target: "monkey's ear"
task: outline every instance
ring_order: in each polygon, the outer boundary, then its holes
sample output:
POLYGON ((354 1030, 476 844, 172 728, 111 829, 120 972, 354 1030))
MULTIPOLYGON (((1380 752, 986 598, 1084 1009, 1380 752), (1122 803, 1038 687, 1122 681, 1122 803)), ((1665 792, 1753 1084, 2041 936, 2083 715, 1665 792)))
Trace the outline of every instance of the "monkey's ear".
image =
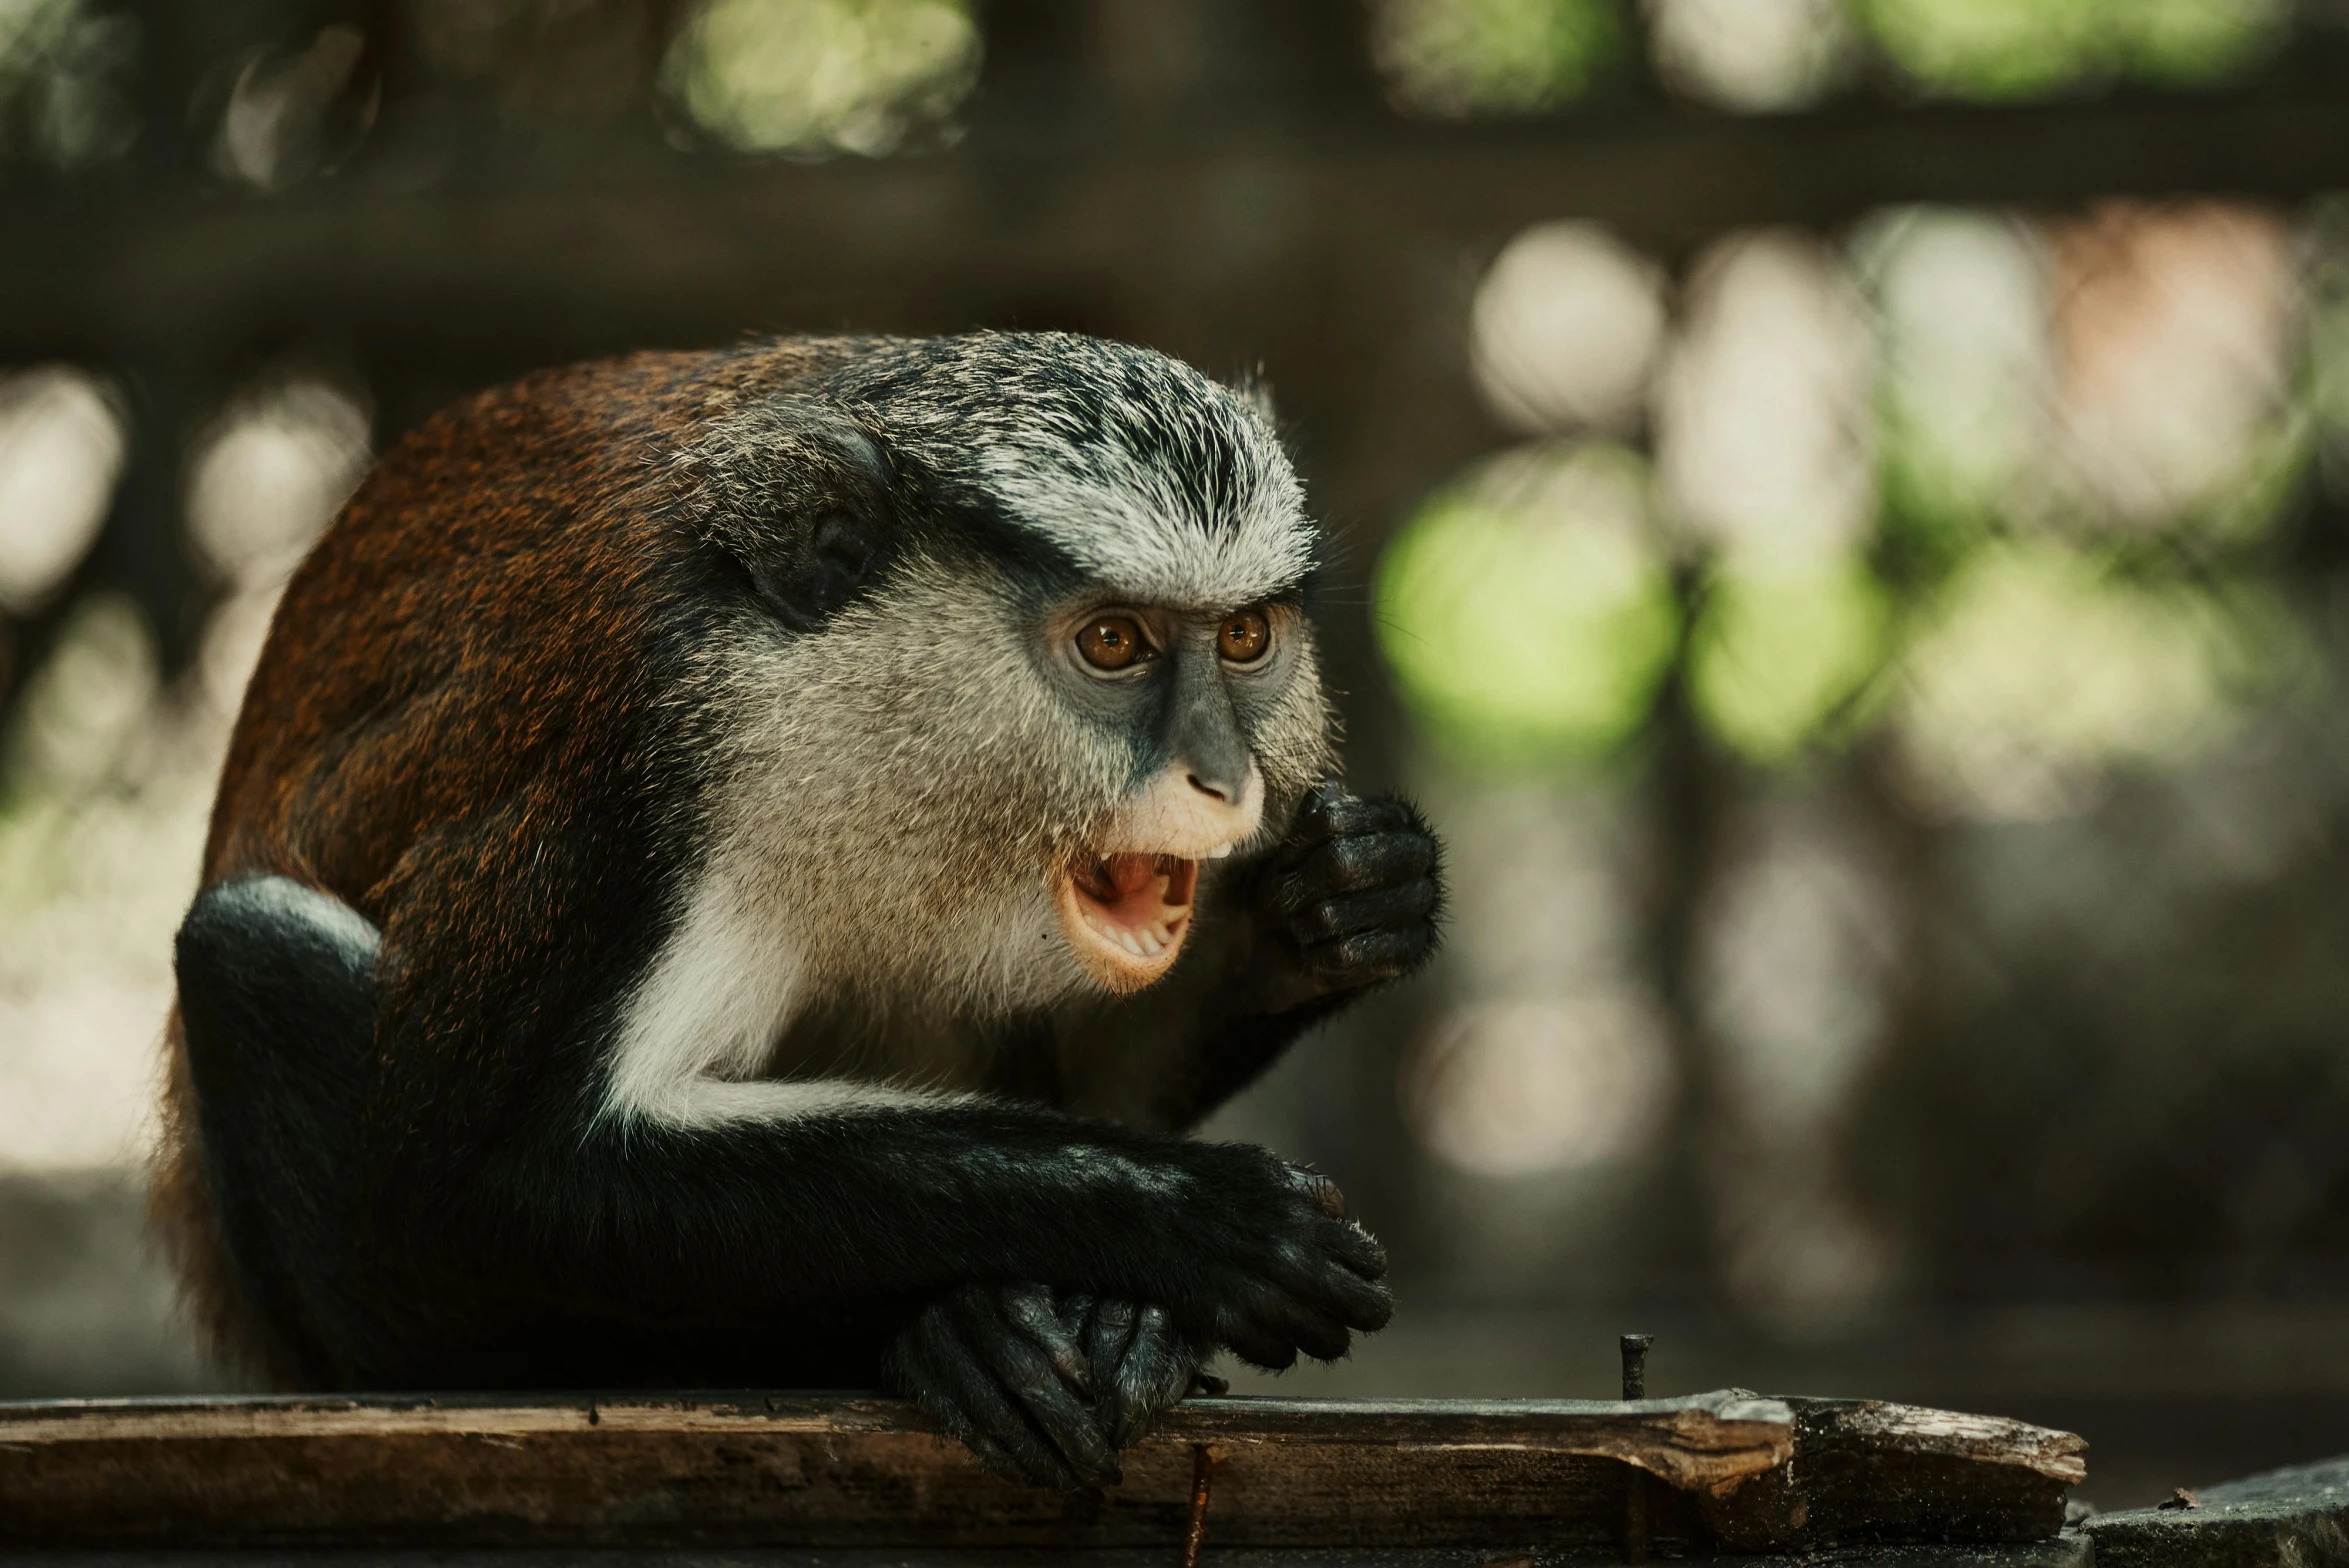
POLYGON ((837 409, 820 405, 793 404, 763 409, 754 429, 729 431, 723 453, 704 467, 704 521, 709 536, 737 560, 773 614, 793 631, 812 632, 879 578, 895 555, 898 534, 893 467, 878 440, 837 409))

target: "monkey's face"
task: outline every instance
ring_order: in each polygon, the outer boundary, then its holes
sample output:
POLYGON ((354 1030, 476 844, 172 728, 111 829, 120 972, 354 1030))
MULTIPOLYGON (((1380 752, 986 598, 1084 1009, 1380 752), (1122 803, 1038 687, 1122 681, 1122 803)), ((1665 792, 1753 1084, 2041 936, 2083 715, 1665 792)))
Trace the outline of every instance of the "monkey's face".
POLYGON ((998 1013, 1040 1007, 1087 987, 1130 993, 1174 968, 1222 860, 1290 817, 1299 798, 1333 768, 1332 727, 1300 591, 1319 557, 1319 538, 1288 460, 1258 409, 1164 356, 1081 338, 982 335, 967 339, 850 345, 822 400, 754 403, 715 427, 691 465, 701 531, 739 561, 740 632, 712 648, 735 758, 713 845, 755 902, 787 929, 795 985, 869 991, 888 1004, 998 1013))
POLYGON ((903 559, 891 583, 813 636, 793 639, 735 672, 741 701, 763 717, 742 728, 740 821, 774 899, 790 908, 806 978, 825 990, 847 985, 895 1005, 941 1004, 961 1014, 990 1014, 1044 1006, 1088 985, 1128 993, 1164 977, 1185 947, 1203 886, 1224 860, 1272 830, 1334 763, 1311 626, 1292 596, 1229 606, 1169 608, 1094 591, 1033 595, 980 555, 903 559))
POLYGON ((1269 789, 1265 750, 1280 793, 1293 801, 1298 775, 1321 750, 1297 722, 1320 704, 1304 619, 1296 603, 1272 599, 1233 607, 1177 608, 1078 601, 1084 606, 1046 617, 1042 669, 1082 727, 1129 759, 1122 796, 1102 812, 1100 828, 1048 871, 1060 933, 1080 968, 1112 992, 1131 992, 1157 981, 1173 967, 1192 925, 1202 863, 1228 858, 1259 832, 1269 789))

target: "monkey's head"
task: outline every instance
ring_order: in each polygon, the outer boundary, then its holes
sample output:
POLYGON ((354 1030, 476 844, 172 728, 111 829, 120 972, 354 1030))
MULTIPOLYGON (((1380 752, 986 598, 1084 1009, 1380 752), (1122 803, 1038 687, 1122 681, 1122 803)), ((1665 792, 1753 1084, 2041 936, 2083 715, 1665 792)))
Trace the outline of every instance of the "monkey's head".
POLYGON ((711 849, 787 916, 805 978, 988 1012, 1039 1006, 1088 985, 1129 993, 1165 976, 1186 946, 1203 886, 1229 858, 1271 841, 1336 757, 1304 593, 1322 549, 1296 477, 1258 401, 1159 354, 1068 335, 987 335, 920 342, 857 340, 818 345, 818 363, 767 392, 753 386, 715 420, 683 465, 725 613, 708 661, 727 766, 712 817, 711 849))

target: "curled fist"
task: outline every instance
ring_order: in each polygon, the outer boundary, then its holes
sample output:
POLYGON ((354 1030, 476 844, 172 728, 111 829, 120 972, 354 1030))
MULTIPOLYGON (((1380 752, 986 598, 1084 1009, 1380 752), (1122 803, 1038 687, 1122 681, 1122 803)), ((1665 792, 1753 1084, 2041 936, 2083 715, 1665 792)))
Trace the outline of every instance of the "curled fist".
POLYGON ((1264 1009, 1278 1012, 1408 975, 1424 963, 1437 948, 1443 900, 1440 845, 1414 807, 1397 797, 1355 797, 1334 784, 1323 784, 1304 802, 1288 837, 1267 861, 1256 891, 1256 914, 1272 970, 1257 978, 1264 1009))
POLYGON ((884 1367, 893 1389, 915 1400, 945 1433, 961 1440, 988 1466, 1008 1478, 1064 1491, 1118 1483, 1123 1478, 1116 1453, 1145 1435, 1164 1411, 1195 1390, 1222 1392, 1225 1385, 1202 1370, 1213 1348, 1180 1331, 1161 1308, 1083 1293, 1057 1297, 1048 1287, 971 1284, 956 1288, 927 1307, 897 1340, 884 1367))

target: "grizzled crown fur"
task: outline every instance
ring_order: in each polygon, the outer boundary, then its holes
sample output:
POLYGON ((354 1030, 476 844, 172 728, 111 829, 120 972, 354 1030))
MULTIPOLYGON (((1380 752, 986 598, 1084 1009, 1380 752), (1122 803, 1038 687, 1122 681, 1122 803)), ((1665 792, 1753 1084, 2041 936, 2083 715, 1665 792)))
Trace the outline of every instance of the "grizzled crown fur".
POLYGON ((1323 547, 1293 468, 1270 423, 1259 387, 1228 388, 1162 353, 1075 335, 986 332, 928 340, 844 338, 808 342, 810 363, 781 402, 749 398, 686 463, 728 470, 733 495, 744 468, 764 468, 786 486, 790 470, 828 486, 850 481, 877 488, 911 485, 945 506, 991 519, 1018 553, 1038 555, 1067 578, 1110 586, 1140 602, 1199 607, 1236 605, 1295 587, 1315 569, 1323 547))

